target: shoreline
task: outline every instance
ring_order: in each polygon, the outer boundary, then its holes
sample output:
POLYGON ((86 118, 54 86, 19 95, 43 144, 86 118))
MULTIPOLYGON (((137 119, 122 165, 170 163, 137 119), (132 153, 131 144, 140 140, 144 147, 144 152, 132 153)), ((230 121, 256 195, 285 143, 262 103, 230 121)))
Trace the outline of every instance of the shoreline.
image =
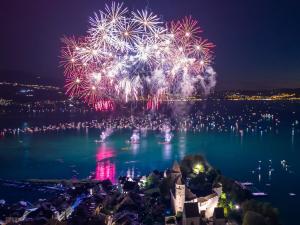
MULTIPOLYGON (((55 204, 57 196, 70 204, 71 210, 67 217, 55 216, 56 220, 62 221, 64 220, 73 221, 77 211, 77 207, 87 204, 93 199, 103 196, 117 195, 126 198, 132 195, 141 196, 137 198, 142 202, 134 204, 148 204, 147 202, 155 199, 159 205, 165 209, 170 209, 163 213, 165 220, 171 220, 175 218, 178 222, 184 220, 185 211, 181 207, 188 207, 192 204, 196 207, 199 203, 192 203, 196 201, 202 202, 207 200, 215 202, 213 205, 207 206, 205 216, 198 218, 207 223, 214 220, 214 211, 222 209, 222 213, 224 221, 241 221, 248 217, 248 211, 254 211, 262 217, 269 218, 270 216, 259 210, 254 210, 256 206, 261 204, 269 207, 272 212, 272 220, 277 221, 276 211, 271 205, 258 201, 254 201, 249 191, 240 187, 235 180, 225 177, 208 163, 201 155, 186 156, 179 164, 175 162, 172 168, 161 171, 154 171, 147 176, 143 176, 134 178, 123 177, 119 177, 118 183, 114 185, 108 180, 100 181, 89 179, 73 180, 75 179, 29 179, 21 181, 12 181, 21 184, 26 184, 47 187, 51 189, 51 185, 59 188, 55 198, 36 201, 33 205, 38 209, 44 204, 55 204), (179 192, 171 192, 173 184, 175 188, 181 186, 188 190, 185 195, 190 192, 190 197, 186 197, 181 201, 177 200, 179 192), (204 193, 208 197, 201 197, 204 193), (201 177, 206 178, 203 182, 201 177), (157 197, 153 198, 155 192, 157 197), (191 201, 192 197, 196 200, 191 201), (181 180, 179 184, 178 178, 181 180)), ((120 207, 121 203, 108 206, 99 211, 106 214, 106 218, 117 219, 120 207), (113 208, 113 214, 108 210, 113 208)), ((130 210, 124 214, 133 213, 139 215, 139 222, 145 221, 147 217, 140 217, 143 213, 139 210, 134 209, 133 211, 130 210)), ((69 207, 62 211, 59 215, 69 212, 69 207)), ((27 209, 27 203, 22 203, 24 208, 27 209)), ((4 205, 0 203, 0 209, 6 205, 4 201, 4 205)), ((0 180, 0 182, 8 182, 8 180, 0 180)), ((161 221, 163 218, 159 216, 158 220, 161 221)), ((93 215, 89 217, 95 219, 93 215)), ((22 217, 25 222, 26 218, 22 217)), ((80 218, 83 220, 87 218, 80 218)))

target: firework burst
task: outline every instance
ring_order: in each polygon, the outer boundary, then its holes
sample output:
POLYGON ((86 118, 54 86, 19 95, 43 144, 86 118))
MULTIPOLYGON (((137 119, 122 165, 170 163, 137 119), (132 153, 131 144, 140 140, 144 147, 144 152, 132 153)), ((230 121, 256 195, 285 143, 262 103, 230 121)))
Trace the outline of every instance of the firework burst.
POLYGON ((79 98, 98 110, 113 110, 117 102, 137 101, 141 99, 148 99, 147 108, 157 108, 161 101, 176 95, 187 97, 197 92, 197 87, 201 87, 203 93, 208 93, 215 84, 215 73, 211 67, 213 60, 213 44, 200 36, 202 31, 198 25, 198 22, 190 17, 186 17, 179 21, 165 23, 155 14, 147 10, 139 10, 131 13, 123 4, 113 2, 110 6, 106 5, 105 9, 94 14, 90 21, 90 26, 86 36, 81 38, 63 38, 62 58, 61 62, 64 67, 66 84, 66 95, 79 98))

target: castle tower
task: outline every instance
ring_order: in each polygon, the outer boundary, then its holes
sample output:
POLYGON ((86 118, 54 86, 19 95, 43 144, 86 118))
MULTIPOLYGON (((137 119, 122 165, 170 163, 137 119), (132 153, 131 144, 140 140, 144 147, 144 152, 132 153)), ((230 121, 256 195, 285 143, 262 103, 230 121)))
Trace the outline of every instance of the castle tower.
POLYGON ((175 184, 175 213, 177 214, 179 212, 183 212, 183 209, 185 201, 185 186, 183 183, 182 185, 181 176, 178 176, 178 177, 175 184))

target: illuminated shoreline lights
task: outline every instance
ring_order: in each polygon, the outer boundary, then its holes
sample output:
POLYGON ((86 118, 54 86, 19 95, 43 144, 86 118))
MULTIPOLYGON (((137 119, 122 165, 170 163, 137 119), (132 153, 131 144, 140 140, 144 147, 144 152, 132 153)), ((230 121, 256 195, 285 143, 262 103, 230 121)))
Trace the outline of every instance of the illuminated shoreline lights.
POLYGON ((215 85, 215 72, 211 66, 213 59, 213 44, 200 36, 201 32, 198 22, 190 17, 186 17, 179 21, 173 21, 169 23, 163 23, 158 16, 146 10, 131 12, 121 4, 112 2, 111 6, 106 5, 105 10, 95 13, 94 17, 90 18, 90 26, 86 36, 80 38, 70 37, 63 38, 62 57, 62 63, 64 67, 66 95, 79 98, 99 111, 113 110, 117 102, 125 102, 143 100, 147 100, 147 108, 156 109, 161 101, 166 100, 175 95, 186 97, 190 96, 200 89, 204 94, 208 94, 215 85))

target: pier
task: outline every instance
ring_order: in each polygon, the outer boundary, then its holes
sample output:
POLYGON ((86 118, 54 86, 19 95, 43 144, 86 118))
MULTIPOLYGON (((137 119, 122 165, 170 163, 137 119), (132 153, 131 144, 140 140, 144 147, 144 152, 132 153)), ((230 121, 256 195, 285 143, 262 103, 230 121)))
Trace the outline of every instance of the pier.
POLYGON ((257 188, 255 187, 253 183, 249 182, 240 182, 236 181, 237 184, 244 190, 248 190, 252 195, 252 196, 256 197, 260 197, 267 196, 268 194, 264 192, 262 192, 257 188))

